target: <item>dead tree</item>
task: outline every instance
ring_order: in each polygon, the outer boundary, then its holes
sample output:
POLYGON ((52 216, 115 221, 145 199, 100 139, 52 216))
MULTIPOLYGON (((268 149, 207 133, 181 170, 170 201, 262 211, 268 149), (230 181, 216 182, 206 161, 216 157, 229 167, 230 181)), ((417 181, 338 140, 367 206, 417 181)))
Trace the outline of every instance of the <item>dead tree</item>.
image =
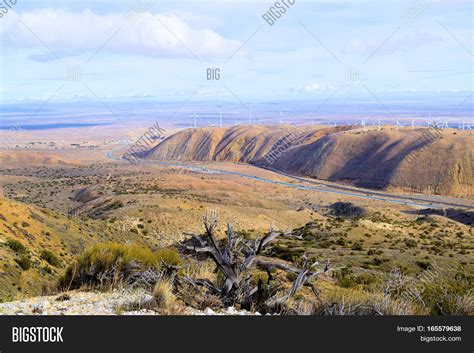
POLYGON ((282 305, 290 298, 304 285, 317 276, 329 270, 329 263, 325 264, 324 269, 316 269, 318 262, 312 263, 304 256, 302 260, 301 269, 280 261, 266 258, 261 254, 265 246, 278 237, 296 237, 293 233, 283 233, 273 230, 263 237, 254 241, 245 241, 235 234, 232 224, 227 223, 227 241, 219 242, 215 236, 218 220, 216 212, 205 215, 204 219, 205 233, 204 237, 193 236, 194 241, 192 245, 182 244, 184 249, 196 254, 205 254, 214 262, 224 279, 221 287, 208 280, 185 278, 181 278, 184 282, 195 287, 204 287, 214 295, 218 295, 226 306, 238 303, 244 308, 257 309, 265 311, 265 307, 278 305, 282 305), (281 288, 272 283, 271 271, 275 269, 294 274, 296 278, 286 295, 278 297, 277 294, 281 288), (255 285, 250 272, 254 267, 266 271, 269 276, 267 284, 261 280, 255 285))

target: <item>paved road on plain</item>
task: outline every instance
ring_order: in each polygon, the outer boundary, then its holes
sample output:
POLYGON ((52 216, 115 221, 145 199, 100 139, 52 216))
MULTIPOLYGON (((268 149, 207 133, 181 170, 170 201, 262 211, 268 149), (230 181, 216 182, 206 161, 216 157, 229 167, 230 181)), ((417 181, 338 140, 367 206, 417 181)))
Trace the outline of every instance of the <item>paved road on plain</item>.
MULTIPOLYGON (((253 175, 213 168, 199 167, 191 164, 171 162, 147 160, 140 160, 139 164, 144 165, 158 165, 185 169, 197 172, 215 174, 231 175, 262 182, 275 184, 293 188, 327 193, 368 199, 411 206, 421 208, 427 208, 442 209, 448 207, 452 207, 472 209, 473 205, 459 204, 451 202, 438 201, 417 197, 398 195, 389 193, 349 187, 330 184, 293 175, 273 170, 269 170, 276 174, 304 183, 314 184, 312 185, 306 185, 298 184, 260 177, 253 175)), ((113 153, 118 150, 127 147, 122 145, 107 152, 105 156, 115 161, 125 161, 120 157, 114 157, 113 153)))

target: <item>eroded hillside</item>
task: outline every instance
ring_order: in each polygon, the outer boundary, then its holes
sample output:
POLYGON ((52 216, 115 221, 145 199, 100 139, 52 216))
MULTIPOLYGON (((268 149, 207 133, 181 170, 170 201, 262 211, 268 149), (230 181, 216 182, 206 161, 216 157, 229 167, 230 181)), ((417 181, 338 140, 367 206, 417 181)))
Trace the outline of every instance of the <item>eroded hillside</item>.
POLYGON ((340 127, 317 129, 288 127, 238 126, 229 128, 214 128, 188 129, 173 135, 143 155, 144 158, 159 160, 180 160, 245 162, 294 174, 334 181, 342 181, 356 186, 383 189, 395 188, 425 193, 469 197, 474 194, 474 137, 471 132, 448 130, 437 130, 424 128, 396 130, 392 127, 384 127, 380 130, 364 131, 340 127))

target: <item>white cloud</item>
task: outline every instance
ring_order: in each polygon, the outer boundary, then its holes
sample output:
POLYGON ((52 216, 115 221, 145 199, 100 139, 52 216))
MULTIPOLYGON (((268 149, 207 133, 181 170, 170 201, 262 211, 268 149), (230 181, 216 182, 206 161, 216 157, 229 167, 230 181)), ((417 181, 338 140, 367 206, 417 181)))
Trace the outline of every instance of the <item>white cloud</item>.
POLYGON ((330 91, 334 91, 335 87, 327 85, 314 82, 315 83, 309 83, 305 85, 301 88, 297 90, 298 92, 309 93, 325 92, 330 91))
MULTIPOLYGON (((192 57, 191 51, 201 59, 229 56, 240 46, 240 42, 226 38, 213 30, 205 28, 194 28, 176 14, 157 14, 145 13, 137 14, 129 13, 129 18, 126 13, 103 14, 97 14, 89 10, 77 12, 49 9, 44 9, 36 11, 18 14, 11 11, 0 28, 0 38, 3 42, 13 46, 32 48, 42 47, 38 37, 54 51, 77 55, 86 52, 93 52, 106 43, 102 50, 116 53, 133 54, 161 57, 192 57), (25 23, 29 29, 24 26, 21 22, 25 23)), ((40 59, 46 60, 43 54, 38 54, 40 59)))

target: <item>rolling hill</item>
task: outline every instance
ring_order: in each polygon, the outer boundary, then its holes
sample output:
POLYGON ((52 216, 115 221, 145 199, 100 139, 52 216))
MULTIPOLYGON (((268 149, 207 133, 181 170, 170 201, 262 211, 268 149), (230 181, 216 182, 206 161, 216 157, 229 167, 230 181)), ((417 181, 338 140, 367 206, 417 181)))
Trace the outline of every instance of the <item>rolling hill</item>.
MULTIPOLYGON (((98 242, 106 242, 112 241, 122 242, 126 241, 120 235, 107 233, 103 223, 74 216, 69 217, 59 212, 0 197, 0 301, 16 299, 46 293, 55 286, 59 277, 78 254, 98 242)), ((137 235, 132 234, 126 240, 139 243, 144 241, 137 235)))
POLYGON ((14 298, 29 295, 39 294, 63 272, 65 265, 87 246, 94 242, 92 229, 78 220, 70 219, 56 212, 12 201, 4 198, 0 198, 0 298, 14 298))
POLYGON ((51 166, 60 165, 77 165, 80 163, 77 161, 64 159, 60 157, 56 154, 46 152, 30 151, 0 151, 0 165, 6 167, 36 166, 51 165, 51 166))
POLYGON ((470 197, 474 196, 474 137, 471 132, 422 128, 397 130, 392 127, 385 126, 380 130, 352 130, 348 127, 336 127, 316 129, 287 126, 270 127, 258 126, 236 126, 228 128, 214 128, 186 129, 171 136, 158 145, 141 155, 142 158, 154 160, 205 161, 226 161, 252 164, 293 174, 333 181, 344 182, 355 186, 379 189, 397 189, 432 194, 470 197))

